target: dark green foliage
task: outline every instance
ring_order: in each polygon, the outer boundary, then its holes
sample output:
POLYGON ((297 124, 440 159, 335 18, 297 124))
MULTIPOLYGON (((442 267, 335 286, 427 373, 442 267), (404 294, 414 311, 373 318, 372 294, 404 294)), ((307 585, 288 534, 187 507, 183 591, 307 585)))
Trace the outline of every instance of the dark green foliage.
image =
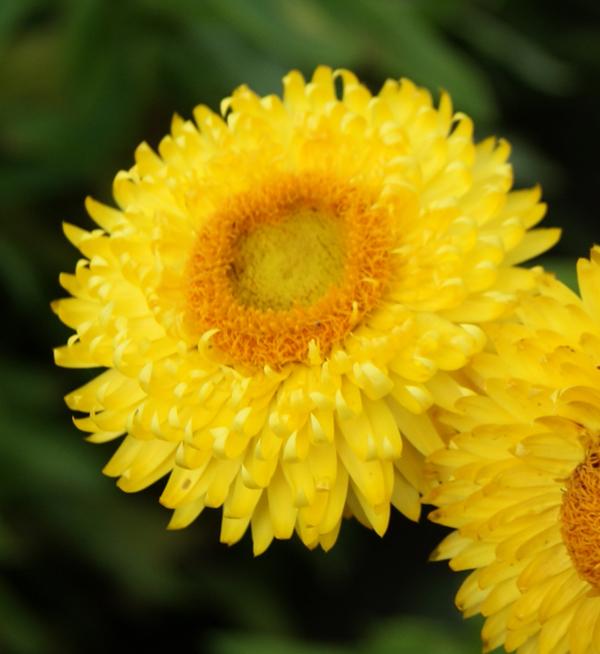
POLYGON ((517 184, 541 182, 551 206, 549 223, 566 225, 565 238, 548 264, 573 284, 573 257, 583 255, 599 235, 596 216, 600 45, 597 6, 582 0, 554 7, 542 2, 483 0, 0 0, 0 287, 3 299, 0 380, 0 649, 5 654, 72 654, 101 652, 178 650, 224 654, 284 653, 463 654, 479 651, 477 620, 463 626, 451 603, 459 581, 442 566, 426 565, 427 556, 444 531, 429 525, 415 526, 396 515, 384 540, 350 522, 344 526, 339 543, 331 553, 309 552, 295 542, 275 543, 263 557, 253 561, 248 539, 230 550, 218 544, 218 514, 212 511, 181 534, 164 531, 168 513, 157 504, 158 488, 128 498, 99 473, 115 445, 91 446, 71 424, 61 396, 89 375, 54 369, 50 349, 65 340, 67 332, 49 312, 48 301, 62 293, 56 281, 59 270, 71 270, 77 256, 60 235, 61 219, 88 226, 82 203, 87 193, 109 202, 112 175, 131 164, 133 148, 143 139, 156 146, 175 111, 187 116, 199 101, 214 107, 235 85, 246 82, 260 92, 279 91, 281 75, 294 66, 308 74, 320 62, 354 69, 375 91, 387 76, 408 76, 432 89, 448 88, 457 107, 474 116, 478 135, 501 134, 513 141, 517 184))

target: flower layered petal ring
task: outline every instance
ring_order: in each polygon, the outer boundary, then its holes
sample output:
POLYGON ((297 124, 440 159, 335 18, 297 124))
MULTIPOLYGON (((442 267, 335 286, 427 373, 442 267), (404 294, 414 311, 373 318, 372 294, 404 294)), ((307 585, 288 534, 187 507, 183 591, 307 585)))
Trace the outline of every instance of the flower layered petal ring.
POLYGON ((435 521, 457 529, 437 548, 434 559, 449 559, 452 569, 475 569, 464 582, 455 600, 466 616, 481 613, 486 618, 482 634, 486 652, 502 645, 510 652, 549 654, 597 654, 600 642, 600 248, 593 249, 591 260, 580 260, 578 268, 582 299, 551 278, 540 296, 523 302, 516 323, 491 330, 495 351, 477 356, 464 374, 486 391, 458 401, 455 412, 447 414, 444 419, 460 431, 446 448, 431 456, 431 462, 441 482, 427 498, 438 507, 431 516, 435 521))
POLYGON ((460 368, 485 344, 480 323, 506 316, 520 293, 534 289, 540 274, 514 265, 547 249, 558 239, 557 230, 530 230, 545 214, 537 189, 513 192, 508 144, 489 139, 474 145, 470 118, 453 112, 447 93, 435 108, 428 92, 407 81, 388 81, 375 97, 349 72, 319 67, 308 84, 297 71, 285 76, 283 97, 260 97, 243 86, 222 102, 221 116, 200 105, 194 112, 195 123, 177 118, 155 154, 145 143, 136 150, 134 167, 115 176, 114 195, 118 210, 88 199, 87 209, 99 228, 89 232, 66 224, 66 236, 83 253, 74 273, 60 277, 71 297, 57 301, 53 309, 76 333, 54 355, 61 366, 106 368, 104 372, 66 398, 70 408, 83 414, 75 422, 96 443, 125 437, 105 469, 127 493, 143 489, 168 474, 160 502, 174 510, 171 528, 185 527, 207 507, 223 507, 221 541, 236 543, 251 525, 255 553, 261 553, 274 538, 288 538, 296 531, 306 546, 332 547, 344 516, 352 515, 382 535, 386 530, 392 504, 412 520, 419 518, 424 456, 443 445, 427 411, 453 391, 447 373, 460 368))

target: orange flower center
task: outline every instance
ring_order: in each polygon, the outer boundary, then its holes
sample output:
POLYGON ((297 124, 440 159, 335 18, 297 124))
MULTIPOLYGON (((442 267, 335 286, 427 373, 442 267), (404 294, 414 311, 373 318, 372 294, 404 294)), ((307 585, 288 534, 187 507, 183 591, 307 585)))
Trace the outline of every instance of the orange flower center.
POLYGON ((373 191, 320 174, 305 173, 301 175, 283 175, 232 197, 206 221, 199 233, 186 269, 186 325, 195 338, 216 328, 212 342, 229 362, 258 367, 266 365, 276 368, 293 361, 308 361, 312 352, 322 356, 345 337, 379 301, 390 277, 394 236, 387 212, 377 204, 373 191))
POLYGON ((576 569, 581 577, 587 581, 595 588, 600 589, 600 445, 594 445, 589 451, 584 461, 574 470, 567 483, 567 489, 564 495, 561 508, 561 525, 563 539, 576 569))

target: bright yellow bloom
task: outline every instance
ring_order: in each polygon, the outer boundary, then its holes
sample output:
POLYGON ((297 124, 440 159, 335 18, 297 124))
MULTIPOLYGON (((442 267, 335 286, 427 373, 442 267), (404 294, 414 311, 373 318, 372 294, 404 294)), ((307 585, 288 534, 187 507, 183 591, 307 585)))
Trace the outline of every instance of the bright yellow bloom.
POLYGON ((439 507, 430 517, 435 521, 457 529, 435 551, 434 559, 449 559, 453 570, 476 569, 463 584, 455 600, 466 616, 482 613, 486 618, 482 634, 486 651, 501 646, 521 654, 598 654, 600 644, 600 248, 593 249, 591 260, 580 260, 578 270, 582 300, 549 276, 539 297, 525 299, 518 312, 519 320, 489 329, 495 351, 477 355, 463 373, 464 397, 457 402, 453 411, 439 417, 450 427, 462 432, 452 438, 448 447, 429 458, 441 482, 430 494, 428 500, 439 507))
POLYGON ((424 456, 443 445, 426 412, 450 382, 446 371, 457 370, 485 344, 479 324, 508 314, 520 293, 534 288, 540 274, 514 265, 549 248, 558 238, 557 230, 530 230, 545 214, 538 189, 513 192, 508 144, 490 139, 474 145, 470 118, 454 112, 445 93, 436 109, 428 92, 407 81, 388 81, 375 97, 349 72, 319 67, 308 84, 297 71, 285 76, 283 97, 259 97, 243 86, 222 102, 221 116, 200 105, 194 112, 195 123, 174 118, 171 135, 163 139, 156 154, 144 143, 137 149, 135 166, 115 177, 114 194, 119 210, 88 200, 87 209, 100 228, 90 232, 66 224, 65 234, 83 254, 74 275, 62 275, 61 282, 73 297, 56 301, 54 311, 77 333, 55 353, 58 365, 108 369, 66 398, 70 409, 90 414, 75 421, 94 443, 126 436, 105 470, 126 492, 137 491, 169 474, 160 502, 175 509, 170 527, 184 528, 206 507, 223 507, 221 541, 236 543, 251 524, 255 553, 262 552, 274 538, 289 538, 295 530, 307 547, 334 545, 343 515, 353 515, 382 535, 387 528, 391 503, 414 521, 419 518, 424 456))

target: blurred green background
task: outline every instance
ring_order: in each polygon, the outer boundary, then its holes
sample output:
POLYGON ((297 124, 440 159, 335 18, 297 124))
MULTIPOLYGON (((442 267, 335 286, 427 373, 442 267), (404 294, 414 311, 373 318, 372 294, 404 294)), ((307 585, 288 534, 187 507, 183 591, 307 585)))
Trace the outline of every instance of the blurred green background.
POLYGON ((600 235, 595 211, 600 178, 597 154, 600 125, 600 10, 595 2, 548 3, 523 0, 256 0, 0 0, 0 202, 1 208, 0 281, 3 303, 0 383, 0 651, 9 654, 62 654, 172 649, 219 654, 281 653, 466 654, 479 651, 478 620, 463 623, 451 603, 460 579, 441 565, 427 565, 426 558, 444 531, 426 523, 418 527, 396 514, 384 540, 349 521, 331 553, 309 552, 295 541, 274 543, 264 556, 253 560, 249 538, 231 550, 217 543, 219 512, 209 512, 184 532, 165 532, 168 512, 157 504, 158 487, 128 498, 99 472, 115 445, 87 445, 71 423, 61 397, 87 376, 52 366, 51 347, 64 341, 68 333, 49 312, 48 302, 60 294, 57 272, 72 269, 77 256, 60 234, 62 219, 88 226, 81 201, 87 193, 109 203, 113 173, 131 164, 133 148, 144 138, 154 145, 167 130, 174 110, 187 117, 196 103, 213 105, 244 81, 260 92, 279 91, 281 75, 294 66, 308 73, 319 63, 352 68, 376 91, 386 77, 408 76, 436 92, 442 86, 452 93, 456 107, 473 115, 479 138, 494 132, 512 141, 517 187, 540 181, 551 207, 547 223, 565 226, 564 238, 547 263, 572 283, 573 258, 584 254, 600 235))

